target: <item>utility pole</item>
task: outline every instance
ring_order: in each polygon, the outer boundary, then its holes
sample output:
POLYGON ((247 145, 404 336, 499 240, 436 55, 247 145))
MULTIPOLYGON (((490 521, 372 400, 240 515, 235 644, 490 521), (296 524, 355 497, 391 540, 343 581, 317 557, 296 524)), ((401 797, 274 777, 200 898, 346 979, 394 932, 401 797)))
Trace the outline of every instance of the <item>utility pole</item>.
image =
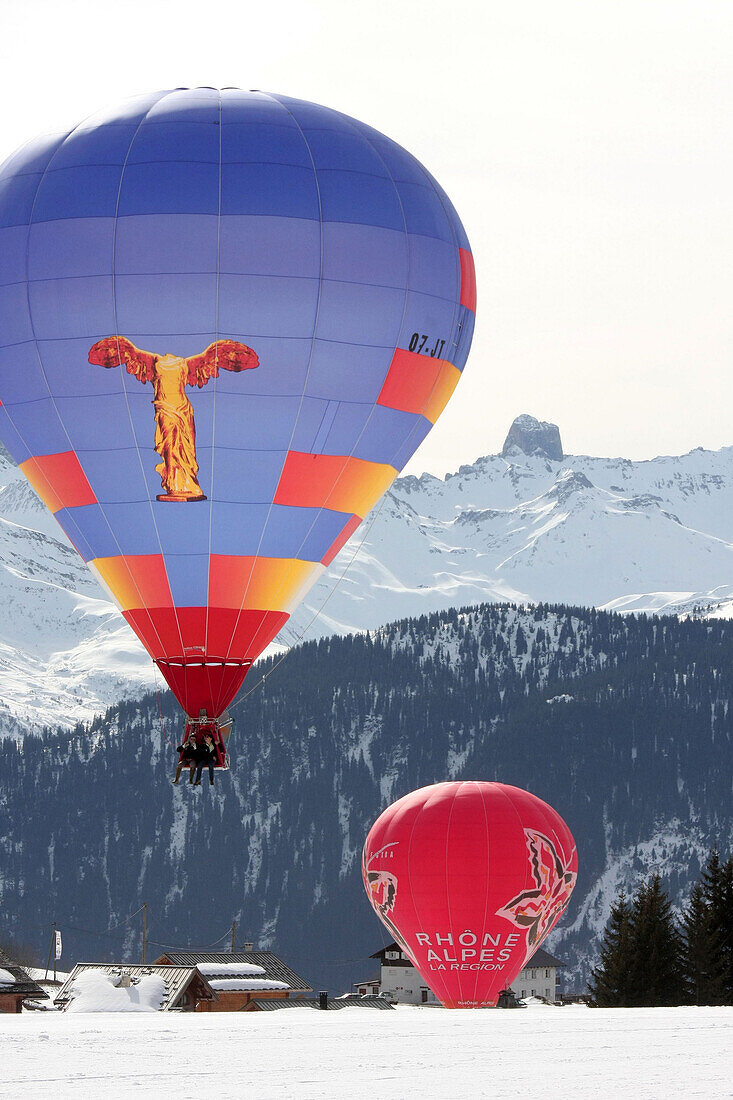
POLYGON ((237 921, 233 920, 232 924, 231 947, 231 953, 234 954, 235 952, 235 942, 237 925, 237 921))
POLYGON ((147 934, 147 904, 143 902, 142 909, 142 964, 146 964, 147 934))
POLYGON ((52 953, 54 954, 54 982, 56 979, 56 966, 55 953, 56 931, 56 924, 54 921, 52 928, 52 932, 44 979, 44 981, 47 980, 49 971, 52 953))

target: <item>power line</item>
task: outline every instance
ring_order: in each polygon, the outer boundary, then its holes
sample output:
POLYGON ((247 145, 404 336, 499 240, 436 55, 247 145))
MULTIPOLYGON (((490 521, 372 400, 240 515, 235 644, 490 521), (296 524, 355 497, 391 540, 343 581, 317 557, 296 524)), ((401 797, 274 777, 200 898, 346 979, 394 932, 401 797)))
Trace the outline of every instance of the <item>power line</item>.
MULTIPOLYGON (((57 926, 64 931, 70 931, 102 937, 111 934, 118 929, 127 924, 142 911, 143 905, 140 908, 118 923, 105 930, 95 930, 79 927, 62 920, 56 920, 57 926)), ((38 926, 23 922, 23 928, 46 931, 47 925, 38 926)))

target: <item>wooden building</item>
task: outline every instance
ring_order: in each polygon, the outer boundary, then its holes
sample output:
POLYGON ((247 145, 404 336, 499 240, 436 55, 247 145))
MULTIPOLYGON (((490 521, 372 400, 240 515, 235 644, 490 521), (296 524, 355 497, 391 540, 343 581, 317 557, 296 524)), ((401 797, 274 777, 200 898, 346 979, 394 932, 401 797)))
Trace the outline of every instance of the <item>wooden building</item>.
POLYGON ((218 996, 195 966, 140 965, 90 963, 76 964, 53 1001, 60 1010, 67 1010, 74 996, 73 986, 79 976, 89 971, 101 971, 111 979, 112 984, 122 989, 133 987, 142 978, 154 975, 163 978, 164 988, 158 1011, 197 1011, 202 1004, 216 1003, 218 996))
POLYGON ((25 969, 17 964, 0 948, 0 1012, 7 1013, 21 1013, 25 999, 36 1002, 48 1000, 48 995, 29 975, 25 969))
POLYGON ((271 951, 217 952, 169 951, 156 960, 157 966, 196 966, 217 995, 216 1000, 200 1002, 196 1011, 239 1011, 248 1007, 252 1001, 283 1000, 301 998, 307 993, 313 992, 313 988, 271 951))

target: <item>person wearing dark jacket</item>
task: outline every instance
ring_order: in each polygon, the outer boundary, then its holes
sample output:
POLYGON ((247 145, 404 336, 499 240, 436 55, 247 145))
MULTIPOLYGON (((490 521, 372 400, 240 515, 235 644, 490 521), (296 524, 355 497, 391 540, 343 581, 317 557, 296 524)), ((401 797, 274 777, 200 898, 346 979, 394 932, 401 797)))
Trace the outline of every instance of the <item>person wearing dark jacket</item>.
POLYGON ((189 767, 189 783, 193 783, 194 777, 194 770, 197 760, 197 747, 194 733, 190 733, 188 737, 183 744, 177 746, 177 751, 181 754, 173 782, 176 786, 178 784, 183 767, 189 767))
POLYGON ((203 743, 199 748, 197 752, 197 756, 196 775, 194 785, 201 785, 201 778, 203 767, 208 766, 210 785, 214 785, 214 765, 217 761, 217 751, 211 734, 206 734, 203 743))

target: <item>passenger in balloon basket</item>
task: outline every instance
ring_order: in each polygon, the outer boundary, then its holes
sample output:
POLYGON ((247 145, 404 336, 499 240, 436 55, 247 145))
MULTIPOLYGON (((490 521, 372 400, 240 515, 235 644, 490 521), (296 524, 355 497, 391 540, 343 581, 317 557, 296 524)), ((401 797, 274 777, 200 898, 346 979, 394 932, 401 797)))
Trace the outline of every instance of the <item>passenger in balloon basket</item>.
POLYGON ((179 760, 176 770, 175 777, 173 781, 174 785, 178 784, 183 767, 189 767, 189 783, 192 784, 194 780, 194 771, 198 757, 196 740, 193 732, 189 732, 189 734, 181 745, 177 746, 177 751, 181 754, 179 760))
POLYGON ((201 777, 203 768, 207 765, 209 773, 209 785, 214 785, 214 765, 217 760, 217 753, 215 744, 210 733, 205 734, 203 744, 197 749, 197 757, 196 776, 194 785, 201 785, 201 777))

